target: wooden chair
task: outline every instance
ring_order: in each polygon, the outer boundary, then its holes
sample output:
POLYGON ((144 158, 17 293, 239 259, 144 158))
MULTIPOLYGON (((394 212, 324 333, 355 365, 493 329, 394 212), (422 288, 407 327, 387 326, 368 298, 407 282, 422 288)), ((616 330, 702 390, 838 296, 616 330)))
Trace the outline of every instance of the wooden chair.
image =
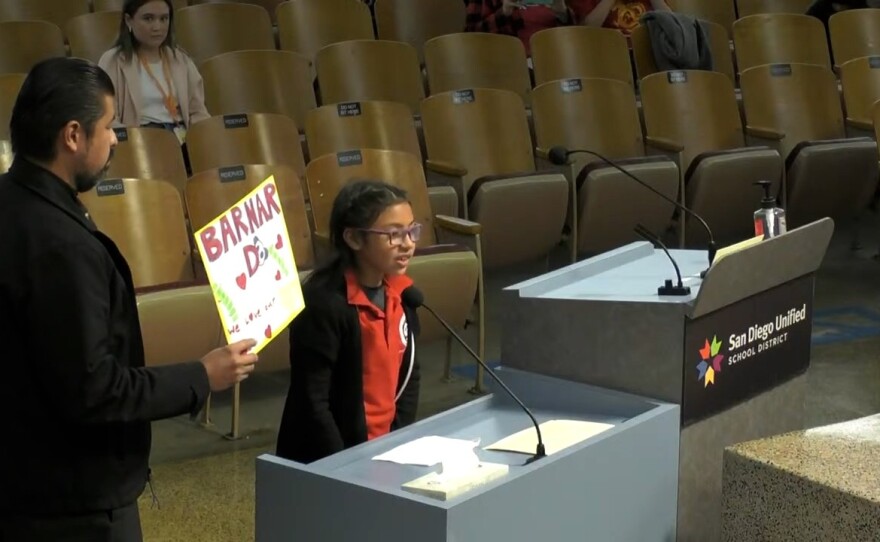
POLYGON ((376 0, 374 8, 378 35, 378 39, 406 42, 416 49, 420 62, 424 62, 424 45, 428 40, 441 35, 463 32, 466 14, 464 3, 445 0, 421 0, 417 3, 410 0, 376 0))
MULTIPOLYGON (((674 161, 661 156, 647 157, 633 88, 628 84, 617 80, 592 78, 551 81, 538 86, 533 91, 533 114, 538 154, 545 155, 550 148, 559 145, 572 149, 591 150, 617 161, 633 174, 672 199, 677 199, 680 191, 680 177, 678 168, 674 161)), ((572 260, 579 254, 597 254, 639 239, 633 230, 638 223, 655 232, 664 232, 669 228, 675 207, 655 196, 617 170, 591 156, 577 155, 570 177, 573 195, 569 212, 572 236, 572 260)))
POLYGON ((258 113, 254 114, 242 114, 210 117, 193 125, 188 133, 187 144, 193 173, 197 173, 202 171, 245 164, 286 165, 292 168, 299 178, 303 177, 305 166, 296 125, 289 117, 275 114, 258 113))
POLYGON ((310 156, 314 158, 346 150, 364 148, 398 150, 410 153, 421 159, 422 155, 412 115, 407 106, 401 103, 377 101, 366 101, 362 102, 349 102, 322 106, 310 112, 307 119, 305 131, 310 156))
MULTIPOLYGON (((422 154, 416 130, 410 110, 402 103, 371 101, 369 102, 352 102, 323 106, 311 112, 308 118, 305 131, 311 157, 316 158, 329 154, 355 149, 379 149, 398 150, 412 154, 421 160, 422 154)), ((448 186, 434 186, 428 190, 431 207, 436 214, 458 216, 458 196, 454 189, 448 186)))
POLYGON ((873 117, 874 103, 880 99, 880 56, 867 56, 849 60, 840 65, 839 68, 845 107, 847 128, 857 131, 874 133, 873 117))
MULTIPOLYGON (((92 0, 95 12, 110 11, 122 11, 124 3, 124 0, 92 0)), ((188 6, 187 0, 171 0, 175 11, 188 6)))
POLYGON ((170 182, 182 196, 187 178, 187 174, 179 141, 173 133, 164 129, 137 127, 121 127, 115 129, 118 142, 107 173, 108 177, 135 178, 145 180, 160 180, 170 182))
POLYGON ((573 26, 547 29, 535 33, 531 38, 531 55, 534 68, 535 85, 556 80, 582 78, 604 78, 618 80, 633 85, 632 71, 629 58, 627 39, 618 31, 613 29, 573 26))
POLYGON ((0 0, 0 22, 13 21, 45 21, 53 24, 63 29, 66 22, 74 17, 90 12, 89 0, 0 0))
MULTIPOLYGON (((189 0, 189 5, 193 6, 197 5, 215 3, 224 3, 235 2, 245 4, 250 4, 259 6, 265 9, 270 16, 270 17, 274 26, 275 22, 275 13, 277 8, 284 0, 189 0)), ((175 0, 184 5, 179 7, 185 7, 185 1, 186 0, 175 0)))
POLYGON ((278 32, 281 49, 297 52, 313 60, 320 49, 333 43, 354 40, 374 39, 372 17, 368 6, 358 0, 292 0, 280 4, 277 9, 278 32))
POLYGON ((34 65, 41 61, 49 58, 66 56, 66 52, 63 35, 59 27, 52 23, 44 21, 15 21, 11 22, 0 22, 0 74, 15 73, 28 73, 34 65))
POLYGON ((275 50, 272 26, 269 16, 265 9, 254 5, 234 3, 218 3, 185 7, 175 12, 175 27, 180 46, 190 55, 197 64, 213 56, 234 51, 253 50, 275 50))
POLYGON ((481 88, 508 90, 517 93, 525 104, 529 103, 531 86, 524 46, 518 38, 506 35, 475 32, 443 35, 429 40, 425 45, 425 57, 430 93, 437 94, 460 89, 481 88))
POLYGON ((776 13, 805 14, 808 9, 815 0, 736 0, 738 16, 741 18, 757 14, 776 13))
POLYGON ((317 53, 316 60, 317 75, 323 104, 332 104, 343 102, 377 100, 403 103, 409 107, 412 114, 418 114, 421 101, 425 96, 420 65, 415 48, 405 43, 381 40, 351 40, 326 46, 317 53))
POLYGON ((841 11, 831 16, 828 27, 835 66, 840 66, 855 58, 880 55, 880 9, 854 9, 841 11))
POLYGON ((70 19, 65 26, 65 33, 70 46, 70 53, 72 57, 84 58, 97 63, 101 56, 115 44, 118 36, 122 13, 118 11, 103 11, 81 15, 70 19))
POLYGON ((280 164, 271 165, 261 164, 240 164, 228 167, 207 169, 192 176, 186 186, 186 205, 188 209, 193 231, 199 230, 249 193, 270 176, 274 176, 297 265, 299 272, 306 272, 314 267, 314 256, 312 243, 301 180, 292 167, 280 164))
POLYGON ((835 75, 828 67, 805 64, 779 64, 751 68, 742 72, 740 77, 746 121, 780 134, 781 153, 786 163, 787 219, 791 228, 827 216, 837 219, 854 217, 867 206, 878 182, 877 144, 870 138, 847 139, 835 75))
POLYGON ((770 14, 749 15, 734 22, 734 35, 735 55, 740 73, 751 67, 762 65, 780 63, 802 63, 815 64, 830 68, 831 66, 825 29, 821 22, 815 17, 789 13, 774 13, 770 14))
POLYGON ((479 88, 434 94, 422 103, 422 118, 429 159, 425 165, 437 180, 431 184, 450 184, 458 192, 461 215, 483 225, 483 244, 482 263, 487 269, 543 257, 560 241, 568 202, 568 182, 563 175, 551 172, 546 174, 536 171, 533 149, 525 110, 521 98, 511 91, 479 88))
MULTIPOLYGON (((425 177, 421 162, 416 156, 403 151, 368 149, 357 149, 340 155, 348 158, 357 153, 358 160, 340 159, 339 155, 329 154, 313 160, 307 168, 307 177, 314 219, 315 235, 329 240, 329 219, 333 201, 341 188, 355 179, 378 179, 406 190, 416 221, 424 225, 422 237, 418 243, 415 257, 411 260, 408 272, 425 296, 425 301, 455 328, 463 328, 471 311, 474 299, 478 300, 479 335, 477 351, 483 356, 485 349, 485 334, 482 273, 480 263, 480 236, 479 225, 443 216, 435 216, 430 206, 425 177), (460 242, 471 248, 466 250, 456 245, 437 245, 448 241, 460 242)), ((420 341, 443 339, 449 344, 449 336, 433 317, 422 309, 420 313, 421 334, 420 341)), ((446 376, 450 376, 450 351, 447 347, 446 376)), ((480 387, 479 375, 475 386, 480 387)))
POLYGON ((178 190, 170 183, 136 179, 109 179, 100 182, 94 190, 81 194, 80 198, 100 230, 113 239, 130 266, 135 287, 139 288, 189 282, 195 280, 189 237, 185 220, 183 204, 178 190))
POLYGON ((736 8, 734 0, 674 0, 671 7, 677 12, 694 17, 698 19, 715 23, 720 25, 724 28, 728 35, 732 35, 733 23, 736 19, 736 8))
POLYGON ((0 140, 9 139, 9 128, 13 108, 18 96, 21 87, 26 77, 25 73, 11 73, 7 74, 0 74, 0 140))
MULTIPOLYGON (((753 234, 752 214, 760 205, 760 191, 752 184, 760 179, 774 181, 774 190, 778 188, 782 172, 782 162, 777 150, 767 147, 747 147, 733 84, 728 77, 716 72, 700 71, 673 71, 653 74, 642 79, 640 88, 648 144, 655 148, 675 153, 679 160, 679 168, 683 173, 685 203, 706 219, 720 243, 741 241, 753 234)), ((688 246, 703 246, 707 240, 701 226, 692 220, 686 220, 685 228, 678 228, 688 246)), ((746 133, 753 138, 772 141, 774 135, 755 127, 747 126, 746 133)))
MULTIPOLYGON (((736 79, 732 54, 730 50, 730 39, 723 26, 709 21, 700 21, 708 33, 713 63, 713 71, 724 73, 735 85, 736 79)), ((633 59, 639 79, 660 71, 656 64, 649 34, 645 26, 641 25, 635 28, 631 36, 633 59)))
POLYGON ((206 106, 213 115, 223 115, 241 113, 273 113, 285 115, 293 119, 298 126, 304 126, 307 113, 316 107, 311 62, 304 56, 286 51, 255 50, 231 52, 212 57, 201 64, 200 71, 204 81, 206 106))

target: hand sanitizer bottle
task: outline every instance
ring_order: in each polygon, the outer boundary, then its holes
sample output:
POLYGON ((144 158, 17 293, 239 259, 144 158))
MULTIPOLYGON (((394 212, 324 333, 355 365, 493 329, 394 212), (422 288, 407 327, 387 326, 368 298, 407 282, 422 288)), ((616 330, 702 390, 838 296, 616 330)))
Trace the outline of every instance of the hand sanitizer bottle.
POLYGON ((762 236, 765 240, 786 233, 786 223, 785 212, 783 209, 776 207, 776 199, 770 194, 771 182, 764 180, 753 184, 760 185, 764 191, 764 196, 761 201, 761 208, 754 213, 754 227, 756 236, 762 236))

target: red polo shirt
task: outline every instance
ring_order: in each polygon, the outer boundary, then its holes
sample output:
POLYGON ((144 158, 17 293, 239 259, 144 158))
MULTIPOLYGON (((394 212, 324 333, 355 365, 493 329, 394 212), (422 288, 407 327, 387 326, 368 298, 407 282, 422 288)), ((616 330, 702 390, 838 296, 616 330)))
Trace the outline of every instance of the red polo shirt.
POLYGON ((409 336, 400 294, 413 283, 406 275, 387 276, 385 280, 385 311, 381 310, 370 301, 353 272, 349 270, 346 274, 347 302, 357 308, 360 323, 363 377, 363 393, 368 439, 379 437, 389 432, 396 413, 396 396, 401 365, 409 360, 403 360, 409 336))

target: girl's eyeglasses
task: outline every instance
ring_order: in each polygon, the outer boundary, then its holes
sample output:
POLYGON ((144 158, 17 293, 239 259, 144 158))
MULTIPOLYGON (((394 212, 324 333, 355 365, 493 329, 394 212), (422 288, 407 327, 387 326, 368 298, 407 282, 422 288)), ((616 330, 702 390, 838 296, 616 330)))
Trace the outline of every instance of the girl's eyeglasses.
POLYGON ((414 223, 405 228, 381 229, 360 228, 359 231, 387 236, 390 247, 398 247, 402 245, 407 236, 414 242, 418 242, 420 238, 422 229, 422 225, 418 223, 414 223))

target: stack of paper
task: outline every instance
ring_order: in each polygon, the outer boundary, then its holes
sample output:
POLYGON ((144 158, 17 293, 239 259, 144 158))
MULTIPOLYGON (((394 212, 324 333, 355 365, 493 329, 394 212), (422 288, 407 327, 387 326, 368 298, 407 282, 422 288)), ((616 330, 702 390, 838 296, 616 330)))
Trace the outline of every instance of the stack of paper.
POLYGON ((431 466, 441 463, 455 463, 458 458, 474 456, 474 448, 479 444, 479 440, 474 441, 435 436, 429 436, 420 438, 397 447, 389 451, 374 457, 372 460, 393 462, 398 464, 424 466, 431 466))

